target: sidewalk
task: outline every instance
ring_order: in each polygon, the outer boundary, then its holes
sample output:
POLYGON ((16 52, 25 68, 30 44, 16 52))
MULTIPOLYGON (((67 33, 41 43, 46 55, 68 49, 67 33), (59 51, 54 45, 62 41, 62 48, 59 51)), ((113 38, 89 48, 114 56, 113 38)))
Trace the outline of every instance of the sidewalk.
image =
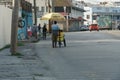
MULTIPOLYGON (((43 61, 41 60, 39 56, 38 57, 35 51, 35 48, 34 43, 26 43, 25 46, 18 47, 17 49, 18 53, 19 51, 21 55, 22 54, 24 56, 11 56, 11 52, 10 54, 9 49, 5 49, 1 51, 0 52, 0 80, 47 80, 44 78, 48 78, 45 76, 50 75, 50 73, 47 69, 47 67, 43 61)), ((52 79, 53 78, 49 79, 52 80, 52 79)))
POLYGON ((120 37, 120 30, 110 30, 108 31, 104 31, 107 33, 113 35, 117 37, 120 37))

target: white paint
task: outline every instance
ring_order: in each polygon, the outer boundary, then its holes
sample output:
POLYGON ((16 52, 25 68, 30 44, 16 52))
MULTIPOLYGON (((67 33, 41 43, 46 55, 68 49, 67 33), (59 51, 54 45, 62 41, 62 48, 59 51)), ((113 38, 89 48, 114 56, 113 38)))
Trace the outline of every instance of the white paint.
POLYGON ((4 47, 5 45, 10 44, 11 32, 11 22, 12 14, 12 10, 4 6, 0 5, 0 48, 4 47))

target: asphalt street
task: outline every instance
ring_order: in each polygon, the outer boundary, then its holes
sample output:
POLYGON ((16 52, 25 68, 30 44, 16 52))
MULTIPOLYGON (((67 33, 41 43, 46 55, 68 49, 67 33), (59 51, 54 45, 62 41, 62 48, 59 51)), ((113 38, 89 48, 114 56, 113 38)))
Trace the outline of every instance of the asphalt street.
POLYGON ((91 31, 79 32, 66 32, 65 34, 65 38, 67 43, 67 47, 62 46, 61 48, 52 48, 51 40, 50 36, 46 38, 48 39, 46 40, 40 40, 39 42, 35 43, 26 43, 25 46, 19 47, 16 49, 24 56, 11 56, 8 48, 0 52, 0 80, 120 80, 120 50, 119 52, 120 44, 120 32, 116 31, 112 30, 114 31, 95 31, 89 32, 91 31))
POLYGON ((47 64, 51 73, 51 77, 55 77, 58 80, 120 80, 120 50, 119 52, 120 44, 120 37, 118 36, 114 36, 114 34, 110 34, 110 32, 102 31, 96 32, 98 31, 94 31, 90 32, 89 31, 85 32, 69 32, 65 34, 67 36, 65 36, 67 43, 67 47, 57 48, 52 48, 51 46, 51 42, 50 40, 46 41, 42 41, 36 44, 36 51, 38 52, 38 56, 47 64))

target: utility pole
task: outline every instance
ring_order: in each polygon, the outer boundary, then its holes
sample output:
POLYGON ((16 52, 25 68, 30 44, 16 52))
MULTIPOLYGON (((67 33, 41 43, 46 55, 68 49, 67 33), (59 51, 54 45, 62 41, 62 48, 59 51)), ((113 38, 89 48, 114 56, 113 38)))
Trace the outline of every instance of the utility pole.
POLYGON ((50 7, 51 9, 50 0, 48 0, 48 12, 50 13, 51 12, 50 7))
MULTIPOLYGON (((50 8, 51 10, 50 0, 48 0, 48 4, 47 2, 48 6, 47 5, 48 9, 48 13, 52 12, 51 11, 50 8)), ((51 20, 48 20, 49 29, 49 33, 51 33, 51 20)))
POLYGON ((36 26, 37 24, 37 15, 36 4, 36 0, 34 0, 34 20, 36 26))
POLYGON ((55 8, 54 4, 55 4, 54 0, 52 0, 52 12, 55 12, 55 8))
POLYGON ((12 18, 11 31, 11 44, 10 51, 12 55, 15 55, 16 54, 17 42, 17 38, 18 24, 18 17, 19 5, 19 1, 21 0, 14 0, 14 6, 12 12, 12 18))
POLYGON ((67 8, 68 7, 64 6, 64 13, 67 14, 66 17, 66 31, 68 32, 69 21, 68 16, 67 8))

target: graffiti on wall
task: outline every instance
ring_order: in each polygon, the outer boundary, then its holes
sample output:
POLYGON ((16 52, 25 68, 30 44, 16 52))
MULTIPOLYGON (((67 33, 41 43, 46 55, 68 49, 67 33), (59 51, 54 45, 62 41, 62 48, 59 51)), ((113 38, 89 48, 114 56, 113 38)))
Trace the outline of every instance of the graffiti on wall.
POLYGON ((97 18, 97 22, 100 27, 110 27, 111 23, 111 18, 108 16, 101 16, 97 18))

